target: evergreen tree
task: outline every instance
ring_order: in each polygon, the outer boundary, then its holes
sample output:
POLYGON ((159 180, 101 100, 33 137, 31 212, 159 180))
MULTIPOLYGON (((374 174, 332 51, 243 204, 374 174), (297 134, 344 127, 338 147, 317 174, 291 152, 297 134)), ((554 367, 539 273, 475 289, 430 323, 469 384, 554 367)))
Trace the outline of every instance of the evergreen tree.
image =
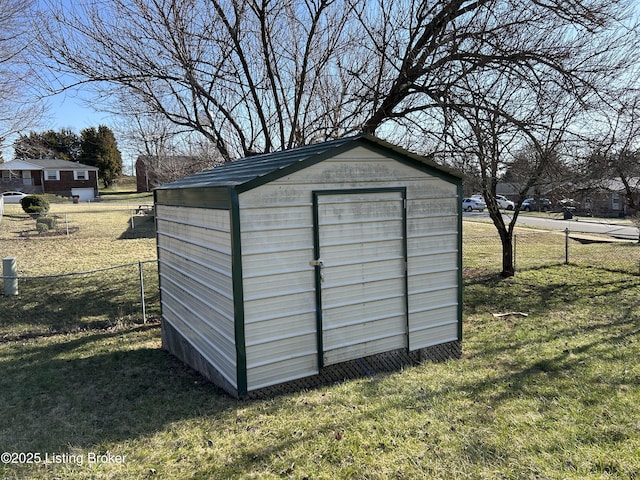
POLYGON ((61 129, 58 131, 50 130, 43 132, 30 131, 28 135, 20 135, 18 139, 14 142, 14 154, 15 158, 33 159, 46 158, 57 158, 69 161, 77 161, 81 151, 80 139, 78 135, 70 129, 61 129))
POLYGON ((81 154, 79 160, 82 164, 99 167, 99 177, 102 181, 105 187, 110 186, 122 173, 123 165, 120 151, 118 149, 116 140, 112 131, 104 125, 100 125, 97 129, 93 127, 88 128, 81 131, 81 154))

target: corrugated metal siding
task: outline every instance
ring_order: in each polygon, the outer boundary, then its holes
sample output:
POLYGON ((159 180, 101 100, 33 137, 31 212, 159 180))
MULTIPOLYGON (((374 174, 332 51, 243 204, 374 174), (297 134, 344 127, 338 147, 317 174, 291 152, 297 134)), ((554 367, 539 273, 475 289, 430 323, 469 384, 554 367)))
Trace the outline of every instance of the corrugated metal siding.
POLYGON ((232 386, 237 387, 236 370, 236 354, 231 269, 231 240, 229 211, 223 210, 156 205, 159 264, 163 320, 169 322, 232 386))
POLYGON ((324 279, 321 285, 324 364, 329 365, 405 347, 407 331, 404 272, 404 251, 403 196, 400 191, 380 191, 361 193, 345 189, 344 193, 318 196, 318 224, 320 256, 324 263, 323 273, 324 279), (374 266, 377 276, 371 273, 369 266, 374 266))
POLYGON ((310 198, 296 200, 280 190, 278 201, 265 202, 253 190, 240 195, 241 240, 243 253, 243 280, 245 327, 245 339, 247 363, 247 383, 249 391, 286 381, 313 375, 318 372, 317 362, 314 272, 309 263, 313 256, 312 215, 310 198))
POLYGON ((431 180, 427 185, 431 188, 425 188, 417 184, 412 184, 407 193, 408 265, 409 339, 409 349, 414 350, 458 339, 458 303, 459 295, 458 234, 458 202, 456 186, 442 180, 431 180))
MULTIPOLYGON (((312 190, 407 187, 408 278, 410 349, 416 349, 457 338, 457 307, 450 307, 458 301, 458 259, 457 254, 458 202, 456 185, 364 148, 357 148, 240 194, 243 259, 243 283, 245 299, 245 325, 248 391, 317 373, 315 330, 315 291, 314 268, 308 264, 313 258, 312 190)), ((366 263, 364 275, 369 279, 382 278, 389 273, 391 266, 383 260, 384 248, 374 252, 382 261, 366 263)), ((354 355, 368 352, 367 343, 351 347, 354 355)), ((388 336, 389 349, 398 344, 401 337, 388 336)), ((341 247, 338 237, 335 247, 345 256, 352 247, 341 247)), ((338 275, 343 275, 351 269, 346 258, 342 271, 336 270, 338 275)), ((397 325, 388 324, 388 328, 402 329, 399 320, 397 325)), ((337 287, 335 293, 337 303, 341 294, 337 287)), ((376 288, 390 288, 387 284, 381 283, 376 288)), ((376 304, 372 303, 367 308, 375 308, 376 304)))

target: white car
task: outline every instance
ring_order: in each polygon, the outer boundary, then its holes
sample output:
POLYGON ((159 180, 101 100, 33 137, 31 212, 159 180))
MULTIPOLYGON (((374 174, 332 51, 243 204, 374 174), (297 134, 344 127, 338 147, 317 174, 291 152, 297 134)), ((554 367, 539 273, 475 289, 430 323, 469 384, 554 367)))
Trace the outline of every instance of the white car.
POLYGON ((475 210, 482 212, 486 207, 486 205, 483 201, 476 198, 464 198, 462 202, 462 207, 464 211, 470 212, 475 210))
POLYGON ((1 194, 4 200, 5 205, 6 204, 19 204, 23 198, 27 196, 27 194, 21 192, 13 191, 7 191, 9 192, 4 192, 1 194))
POLYGON ((498 204, 499 208, 509 210, 514 210, 515 206, 514 202, 501 195, 496 195, 496 200, 498 204))
MULTIPOLYGON (((502 195, 496 195, 496 201, 500 209, 514 210, 515 206, 514 202, 508 199, 502 195)), ((481 195, 472 195, 471 198, 480 201, 486 205, 486 201, 484 199, 481 195)))

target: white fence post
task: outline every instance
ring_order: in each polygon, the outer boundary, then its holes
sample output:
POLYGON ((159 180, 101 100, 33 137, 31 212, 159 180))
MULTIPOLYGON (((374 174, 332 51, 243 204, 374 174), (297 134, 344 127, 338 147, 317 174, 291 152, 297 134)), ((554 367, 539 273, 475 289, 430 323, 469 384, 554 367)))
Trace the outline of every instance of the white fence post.
POLYGON ((147 320, 146 315, 145 293, 144 290, 144 279, 142 263, 140 260, 138 263, 139 274, 140 292, 140 299, 142 311, 143 322, 145 325, 147 320))
POLYGON ((15 257, 5 257, 2 262, 3 268, 3 285, 4 295, 8 296, 11 295, 18 295, 18 289, 17 266, 15 257))

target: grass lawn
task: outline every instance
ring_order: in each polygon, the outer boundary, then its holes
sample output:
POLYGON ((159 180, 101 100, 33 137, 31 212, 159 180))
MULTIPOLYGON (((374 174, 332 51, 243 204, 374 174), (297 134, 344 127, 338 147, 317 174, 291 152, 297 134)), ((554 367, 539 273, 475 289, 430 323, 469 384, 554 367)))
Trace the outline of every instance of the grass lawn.
MULTIPOLYGON (((142 324, 134 319, 108 320, 88 324, 80 309, 53 317, 59 328, 47 330, 13 298, 0 297, 0 413, 0 452, 16 453, 6 458, 19 463, 0 463, 0 478, 59 479, 207 479, 211 478, 406 479, 546 479, 639 479, 640 473, 640 279, 627 274, 595 268, 559 265, 522 271, 506 281, 479 267, 465 270, 463 359, 441 363, 428 363, 391 374, 365 378, 264 400, 238 401, 228 397, 161 349, 158 321, 142 324)), ((13 255, 29 274, 66 271, 155 257, 154 239, 131 234, 126 213, 74 217, 78 229, 69 237, 35 237, 19 235, 27 228, 9 215, 0 226, 1 256, 13 255)), ((466 235, 481 228, 464 225, 466 235)))

